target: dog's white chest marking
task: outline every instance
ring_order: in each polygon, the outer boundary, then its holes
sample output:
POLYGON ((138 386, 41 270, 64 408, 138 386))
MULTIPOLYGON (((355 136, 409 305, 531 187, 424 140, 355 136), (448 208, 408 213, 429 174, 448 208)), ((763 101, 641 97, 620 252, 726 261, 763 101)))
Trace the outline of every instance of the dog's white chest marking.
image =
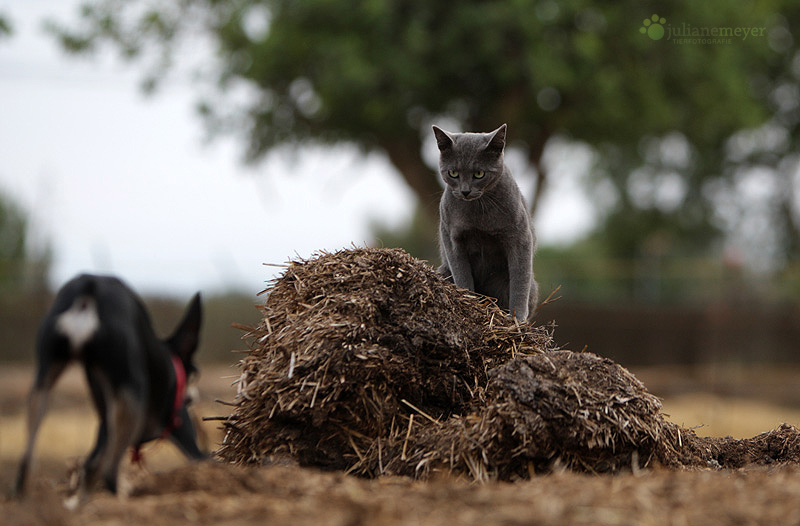
POLYGON ((72 351, 77 354, 99 329, 100 323, 94 299, 85 296, 81 296, 76 299, 70 308, 58 316, 56 323, 57 330, 69 340, 72 351))

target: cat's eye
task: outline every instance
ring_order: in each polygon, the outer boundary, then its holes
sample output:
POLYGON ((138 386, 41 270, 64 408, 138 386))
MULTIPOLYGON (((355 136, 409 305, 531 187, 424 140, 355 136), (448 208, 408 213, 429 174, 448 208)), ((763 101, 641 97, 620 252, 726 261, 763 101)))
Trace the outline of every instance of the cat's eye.
POLYGON ((459 172, 454 170, 449 170, 448 173, 450 177, 456 178, 459 176, 459 172))
POLYGON ((473 177, 477 179, 483 178, 485 174, 485 173, 482 169, 481 171, 475 172, 473 173, 473 177))

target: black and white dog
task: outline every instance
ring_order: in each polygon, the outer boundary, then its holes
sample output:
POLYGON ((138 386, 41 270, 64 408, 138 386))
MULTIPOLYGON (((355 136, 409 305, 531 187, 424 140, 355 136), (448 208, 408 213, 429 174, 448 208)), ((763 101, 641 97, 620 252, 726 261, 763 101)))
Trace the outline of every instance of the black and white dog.
POLYGON ((198 447, 194 428, 186 408, 186 380, 198 371, 192 361, 198 343, 201 320, 201 309, 199 293, 192 299, 182 320, 172 336, 162 341, 156 337, 149 316, 137 295, 121 281, 113 277, 81 275, 70 281, 60 290, 40 327, 37 340, 37 372, 28 403, 28 441, 20 464, 15 488, 18 495, 23 493, 38 429, 44 415, 49 392, 68 364, 74 360, 82 364, 100 421, 96 444, 81 468, 75 497, 81 498, 101 476, 107 489, 116 493, 119 465, 128 448, 133 446, 135 455, 143 443, 162 437, 169 437, 189 459, 202 459, 206 456, 198 447))

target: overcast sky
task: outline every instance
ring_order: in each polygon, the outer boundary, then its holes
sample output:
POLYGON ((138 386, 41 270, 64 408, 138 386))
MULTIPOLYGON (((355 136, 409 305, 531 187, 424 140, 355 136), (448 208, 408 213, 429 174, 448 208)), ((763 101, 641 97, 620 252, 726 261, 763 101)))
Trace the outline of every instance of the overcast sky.
MULTIPOLYGON (((393 168, 378 154, 365 158, 352 148, 312 149, 293 157, 279 153, 252 167, 240 163, 240 146, 227 138, 205 143, 200 119, 193 111, 196 93, 188 82, 171 81, 153 97, 143 97, 138 87, 142 71, 117 61, 66 56, 42 29, 42 18, 49 17, 66 22, 76 19, 77 0, 0 0, 0 11, 11 18, 15 35, 0 42, 0 191, 18 201, 30 215, 38 241, 52 245, 54 260, 52 280, 56 287, 80 271, 115 273, 142 292, 187 296, 197 289, 214 293, 231 289, 256 294, 277 270, 262 263, 279 263, 323 249, 333 250, 370 241, 369 225, 373 220, 397 225, 411 216, 413 197, 393 168)), ((540 243, 568 241, 585 230, 592 220, 574 175, 555 172, 554 183, 536 219, 540 243)))

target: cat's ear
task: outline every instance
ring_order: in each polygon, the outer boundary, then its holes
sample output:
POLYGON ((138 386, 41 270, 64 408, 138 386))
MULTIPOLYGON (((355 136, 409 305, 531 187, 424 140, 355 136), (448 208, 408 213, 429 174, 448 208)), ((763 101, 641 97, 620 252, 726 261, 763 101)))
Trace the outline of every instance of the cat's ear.
POLYGON ((503 123, 503 125, 493 132, 492 131, 492 136, 487 145, 485 149, 486 151, 498 154, 498 155, 503 152, 505 144, 506 133, 507 125, 503 123))
POLYGON ((451 136, 445 131, 434 125, 432 127, 437 143, 438 148, 442 152, 449 149, 453 146, 453 141, 451 136))

